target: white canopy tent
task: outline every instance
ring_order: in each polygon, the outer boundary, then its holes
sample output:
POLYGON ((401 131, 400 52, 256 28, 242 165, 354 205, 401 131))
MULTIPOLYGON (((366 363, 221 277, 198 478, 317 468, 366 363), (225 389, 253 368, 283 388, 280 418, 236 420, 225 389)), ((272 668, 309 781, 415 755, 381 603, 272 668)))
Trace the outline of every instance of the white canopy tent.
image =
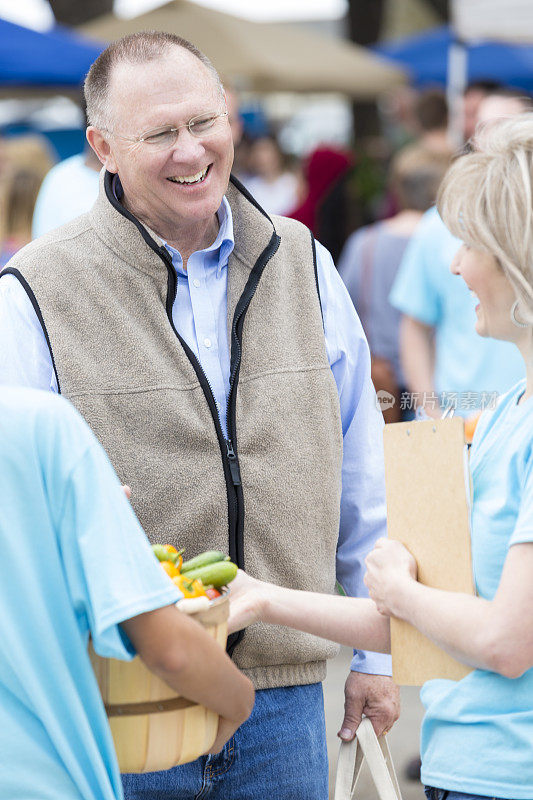
POLYGON ((529 0, 452 0, 452 16, 453 26, 459 39, 466 40, 491 40, 529 44, 533 41, 533 2, 529 0))
POLYGON ((80 28, 86 35, 110 41, 126 34, 144 30, 161 30, 176 33, 195 43, 211 59, 221 75, 239 87, 257 91, 340 92, 357 99, 371 99, 383 92, 406 81, 406 74, 395 65, 364 48, 342 39, 338 39, 297 26, 254 22, 210 9, 185 0, 172 0, 167 3, 133 18, 122 19, 112 15, 101 16, 80 28))

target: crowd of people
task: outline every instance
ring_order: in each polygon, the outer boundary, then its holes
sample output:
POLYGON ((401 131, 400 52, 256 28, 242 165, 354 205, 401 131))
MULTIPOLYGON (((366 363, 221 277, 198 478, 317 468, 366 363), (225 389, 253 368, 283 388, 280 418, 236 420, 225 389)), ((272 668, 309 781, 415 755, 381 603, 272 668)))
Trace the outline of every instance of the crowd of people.
MULTIPOLYGON (((251 138, 245 132, 235 91, 227 90, 231 134, 236 154, 233 173, 267 213, 287 216, 305 224, 330 253, 361 320, 372 354, 372 378, 386 423, 410 419, 420 406, 426 415, 439 417, 448 406, 466 418, 470 436, 481 411, 523 375, 522 363, 509 345, 479 338, 474 331, 474 305, 468 292, 447 269, 459 242, 442 223, 435 206, 437 188, 454 155, 448 138, 446 98, 441 90, 429 89, 410 96, 409 106, 396 121, 396 136, 404 144, 378 165, 386 177, 371 204, 363 207, 357 189, 357 153, 334 146, 321 145, 301 160, 283 153, 274 131, 251 138)), ((0 201, 3 207, 0 255, 1 267, 26 243, 89 211, 97 197, 101 162, 91 147, 53 165, 53 154, 44 137, 29 135, 4 141, 0 161, 0 201)), ((533 109, 533 100, 526 94, 489 82, 476 82, 465 91, 463 113, 465 142, 471 142, 477 125, 533 109)))
POLYGON ((191 43, 172 34, 149 32, 124 37, 108 46, 93 64, 85 80, 87 150, 52 167, 47 159, 18 154, 16 141, 3 146, 0 396, 0 547, 6 574, 0 592, 0 797, 189 800, 196 798, 326 800, 329 790, 321 680, 337 642, 355 647, 339 736, 350 741, 365 714, 381 736, 399 716, 399 692, 391 677, 389 617, 404 619, 474 671, 462 681, 431 681, 423 688, 422 777, 429 800, 533 799, 533 630, 529 622, 533 557, 533 102, 516 91, 479 82, 464 93, 465 150, 458 158, 448 143, 445 97, 434 89, 417 96, 409 139, 389 160, 385 189, 356 231, 352 228, 359 156, 346 149, 320 145, 298 166, 284 156, 274 135, 263 135, 238 153, 243 130, 234 93, 226 91, 210 60, 191 43), (387 538, 382 424, 424 415, 438 417, 449 408, 468 419, 482 411, 469 457, 473 484, 471 531, 476 598, 434 589, 417 582, 417 564, 405 547, 387 538), (136 654, 181 695, 218 713, 217 741, 202 758, 167 771, 121 775, 87 651, 89 634, 97 654, 127 660, 136 654), (147 542, 168 542, 191 553, 217 548, 227 552, 241 569, 232 591, 228 654, 174 606, 181 594, 157 565, 147 542), (346 597, 332 594, 337 581, 346 597), (28 620, 39 636, 27 636, 28 620))

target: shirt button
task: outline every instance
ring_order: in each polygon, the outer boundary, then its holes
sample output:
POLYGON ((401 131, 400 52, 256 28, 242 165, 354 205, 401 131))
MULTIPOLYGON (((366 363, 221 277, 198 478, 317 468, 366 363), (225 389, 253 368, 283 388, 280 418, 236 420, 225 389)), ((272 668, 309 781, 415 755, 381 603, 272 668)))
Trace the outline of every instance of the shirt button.
POLYGON ((201 284, 199 279, 194 279, 193 282, 194 287, 199 288, 201 284))
POLYGON ((205 338, 204 341, 204 345, 206 348, 210 348, 211 346, 211 341, 209 338, 205 338))

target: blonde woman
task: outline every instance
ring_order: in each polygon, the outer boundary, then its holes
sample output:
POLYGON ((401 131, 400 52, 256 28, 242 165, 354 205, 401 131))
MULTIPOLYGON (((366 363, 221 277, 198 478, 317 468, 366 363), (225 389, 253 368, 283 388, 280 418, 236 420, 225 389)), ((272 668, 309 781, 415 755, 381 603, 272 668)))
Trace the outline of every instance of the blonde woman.
POLYGON ((533 113, 496 123, 481 133, 478 151, 460 158, 449 170, 440 191, 439 210, 448 228, 465 242, 450 267, 478 298, 476 329, 479 335, 514 342, 526 364, 526 378, 501 398, 496 408, 484 412, 476 432, 470 457, 473 483, 472 548, 477 597, 435 590, 417 583, 415 560, 401 544, 382 539, 368 558, 366 582, 380 615, 364 601, 308 595, 302 598, 289 590, 261 585, 243 576, 239 581, 234 613, 236 625, 258 617, 299 627, 361 647, 386 647, 387 630, 383 623, 391 615, 408 621, 457 658, 475 669, 459 683, 445 680, 429 681, 421 690, 426 712, 422 728, 422 777, 429 800, 462 800, 487 797, 526 800, 533 798, 533 285, 533 113))

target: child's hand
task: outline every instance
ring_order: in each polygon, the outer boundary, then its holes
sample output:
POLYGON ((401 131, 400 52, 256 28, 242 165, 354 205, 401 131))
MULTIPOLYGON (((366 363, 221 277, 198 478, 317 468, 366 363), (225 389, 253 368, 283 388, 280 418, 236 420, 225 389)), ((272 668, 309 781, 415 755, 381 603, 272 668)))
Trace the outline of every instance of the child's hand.
POLYGON ((243 571, 239 569, 237 576, 230 584, 230 614, 228 622, 228 633, 232 633, 262 619, 266 597, 266 590, 267 584, 253 578, 243 571))

